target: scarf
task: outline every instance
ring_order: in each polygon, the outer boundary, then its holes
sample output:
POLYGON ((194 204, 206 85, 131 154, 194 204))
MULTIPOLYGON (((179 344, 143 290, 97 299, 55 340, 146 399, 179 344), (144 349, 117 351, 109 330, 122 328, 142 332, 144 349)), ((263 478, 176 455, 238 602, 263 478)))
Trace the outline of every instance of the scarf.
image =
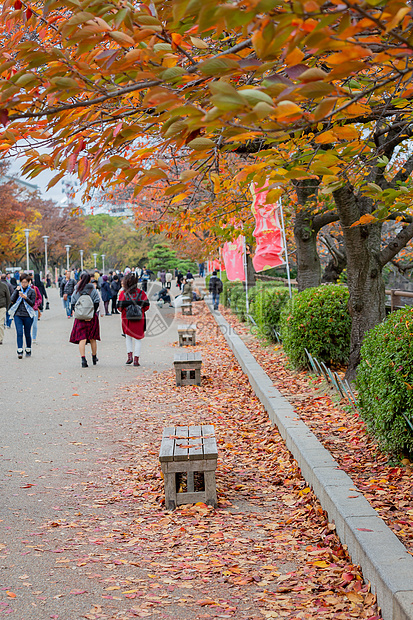
MULTIPOLYGON (((15 303, 10 307, 8 311, 10 318, 13 318, 15 313, 17 310, 21 302, 23 301, 26 309, 30 318, 34 318, 35 314, 35 312, 33 308, 26 302, 26 300, 21 297, 19 297, 15 303)), ((28 289, 32 287, 27 287, 26 292, 28 289)))

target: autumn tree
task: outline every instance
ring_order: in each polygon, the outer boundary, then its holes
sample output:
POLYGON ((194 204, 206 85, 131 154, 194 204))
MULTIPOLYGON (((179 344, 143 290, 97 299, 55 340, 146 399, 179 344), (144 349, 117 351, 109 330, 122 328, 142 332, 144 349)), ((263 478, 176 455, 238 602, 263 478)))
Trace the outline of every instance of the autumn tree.
MULTIPOLYGON (((411 138, 411 87, 412 23, 408 1, 359 2, 311 0, 293 3, 271 0, 196 3, 188 0, 155 0, 150 6, 140 5, 58 2, 30 6, 19 0, 5 0, 2 13, 2 52, 4 61, 0 68, 0 118, 5 126, 0 151, 9 154, 34 139, 26 153, 26 172, 34 176, 45 168, 56 169, 55 183, 68 172, 77 172, 88 196, 92 187, 134 184, 136 194, 155 181, 165 181, 164 196, 179 204, 197 191, 196 179, 203 174, 203 187, 211 189, 221 172, 219 162, 223 152, 249 153, 232 182, 239 187, 270 180, 269 202, 283 196, 286 184, 316 180, 322 185, 317 192, 332 197, 343 229, 348 263, 348 278, 353 325, 350 376, 354 374, 363 333, 384 316, 384 299, 381 270, 412 237, 408 222, 388 247, 380 249, 381 223, 394 209, 403 213, 410 207, 409 182, 411 167, 409 159, 404 169, 392 175, 392 161, 403 144, 411 138), (184 156, 193 175, 171 180, 171 167, 163 155, 171 147, 175 155, 184 156), (35 148, 36 144, 50 145, 50 152, 44 155, 35 148)), ((300 229, 318 230, 314 219, 306 216, 300 229)), ((306 212, 312 199, 303 182, 303 206, 306 212)))

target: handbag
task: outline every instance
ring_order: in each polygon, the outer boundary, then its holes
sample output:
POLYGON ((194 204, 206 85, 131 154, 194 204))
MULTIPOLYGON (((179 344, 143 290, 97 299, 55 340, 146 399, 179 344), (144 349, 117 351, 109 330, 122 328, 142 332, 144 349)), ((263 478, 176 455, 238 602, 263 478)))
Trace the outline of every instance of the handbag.
POLYGON ((128 295, 126 296, 127 300, 132 302, 132 304, 127 307, 126 310, 126 319, 130 321, 137 321, 141 320, 143 315, 141 307, 128 295))
POLYGON ((48 300, 46 303, 45 309, 48 310, 50 309, 50 305, 48 300))

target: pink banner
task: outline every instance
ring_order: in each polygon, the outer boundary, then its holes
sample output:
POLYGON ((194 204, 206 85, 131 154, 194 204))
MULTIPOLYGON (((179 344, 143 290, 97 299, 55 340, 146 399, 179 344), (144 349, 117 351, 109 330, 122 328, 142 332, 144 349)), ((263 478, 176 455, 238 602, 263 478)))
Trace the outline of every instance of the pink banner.
POLYGON ((214 260, 210 260, 207 262, 208 272, 211 273, 215 270, 218 271, 221 269, 224 269, 224 265, 218 260, 216 259, 214 260))
POLYGON ((269 185, 267 180, 265 186, 258 189, 255 183, 251 183, 251 190, 253 197, 252 211, 256 220, 256 226, 253 235, 255 236, 257 245, 255 254, 252 260, 254 267, 257 272, 284 264, 284 260, 282 256, 284 251, 284 247, 281 227, 279 219, 279 206, 266 203, 266 197, 268 192, 265 188, 269 185))
POLYGON ((245 281, 244 258, 244 251, 243 247, 244 241, 244 237, 240 236, 233 242, 229 242, 225 243, 222 249, 222 255, 228 280, 232 281, 237 280, 245 281))

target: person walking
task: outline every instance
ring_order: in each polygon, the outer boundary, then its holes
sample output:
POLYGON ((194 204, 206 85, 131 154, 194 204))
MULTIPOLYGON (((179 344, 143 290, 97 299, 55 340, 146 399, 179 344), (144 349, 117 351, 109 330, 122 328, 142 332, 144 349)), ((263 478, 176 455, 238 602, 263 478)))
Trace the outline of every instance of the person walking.
POLYGON ((217 271, 214 270, 209 282, 209 291, 212 295, 214 310, 218 310, 219 304, 219 297, 223 290, 223 283, 217 275, 217 271))
POLYGON ((118 275, 114 273, 113 278, 111 283, 112 299, 112 303, 111 310, 112 314, 119 314, 118 310, 117 309, 117 302, 118 294, 121 288, 121 283, 118 275))
POLYGON ((98 363, 97 352, 97 341, 100 341, 99 310, 100 296, 94 285, 91 281, 91 276, 87 273, 83 273, 71 298, 71 309, 75 318, 69 341, 74 344, 78 344, 81 358, 81 364, 82 368, 88 367, 86 356, 86 344, 90 343, 92 352, 92 361, 94 366, 98 363))
POLYGON ((166 281, 166 273, 165 269, 162 269, 160 273, 160 281, 163 289, 164 287, 165 289, 166 281))
POLYGON ((122 318, 122 330, 126 337, 127 360, 125 364, 129 365, 140 366, 139 360, 141 349, 141 342, 144 337, 146 329, 146 319, 145 314, 150 305, 149 301, 145 292, 138 288, 138 281, 135 275, 131 273, 123 278, 122 285, 122 289, 119 294, 118 306, 121 310, 122 318))
POLYGON ((105 312, 105 316, 110 316, 109 307, 109 302, 112 298, 112 292, 110 284, 108 281, 108 277, 107 275, 103 275, 102 277, 101 292, 102 301, 104 302, 105 312))
POLYGON ((46 290, 44 285, 40 278, 40 276, 37 272, 34 276, 34 283, 33 287, 36 293, 36 301, 34 306, 35 316, 33 321, 32 332, 32 342, 33 344, 37 343, 37 339, 38 321, 40 318, 43 311, 44 305, 44 300, 47 296, 46 290))
POLYGON ((8 311, 10 305, 10 301, 11 297, 9 288, 3 276, 0 280, 0 345, 3 344, 4 332, 7 311, 8 311))
POLYGON ((183 279, 184 277, 181 271, 179 269, 178 272, 176 276, 176 281, 178 289, 180 290, 182 285, 183 279))
MULTIPOLYGON (((15 288, 7 278, 6 274, 1 274, 0 279, 1 281, 5 283, 9 290, 9 301, 6 312, 5 319, 5 327, 9 329, 11 328, 12 319, 9 314, 8 309, 8 308, 10 304, 10 300, 11 296, 14 291, 15 288)), ((2 323, 0 318, 0 330, 1 328, 1 323, 2 323)), ((0 343, 2 342, 3 338, 0 338, 0 343)))
POLYGON ((150 278, 150 275, 145 267, 144 267, 142 271, 141 279, 142 281, 142 290, 145 292, 147 292, 147 288, 148 282, 150 278))
POLYGON ((63 300, 63 304, 67 314, 67 318, 72 318, 72 310, 71 297, 74 291, 76 285, 76 281, 70 277, 70 271, 67 270, 65 274, 65 279, 62 280, 60 288, 61 290, 61 296, 63 300))
POLYGON ((17 286, 10 299, 11 306, 9 309, 9 316, 14 317, 17 339, 17 354, 19 359, 23 359, 23 333, 25 338, 26 344, 25 352, 27 357, 31 357, 31 347, 32 343, 31 332, 32 325, 35 313, 33 307, 36 300, 36 294, 34 290, 31 286, 31 276, 22 272, 20 276, 20 285, 17 286))
POLYGON ((166 287, 168 290, 171 289, 171 285, 173 277, 172 274, 173 273, 167 272, 165 276, 166 282, 166 287))

